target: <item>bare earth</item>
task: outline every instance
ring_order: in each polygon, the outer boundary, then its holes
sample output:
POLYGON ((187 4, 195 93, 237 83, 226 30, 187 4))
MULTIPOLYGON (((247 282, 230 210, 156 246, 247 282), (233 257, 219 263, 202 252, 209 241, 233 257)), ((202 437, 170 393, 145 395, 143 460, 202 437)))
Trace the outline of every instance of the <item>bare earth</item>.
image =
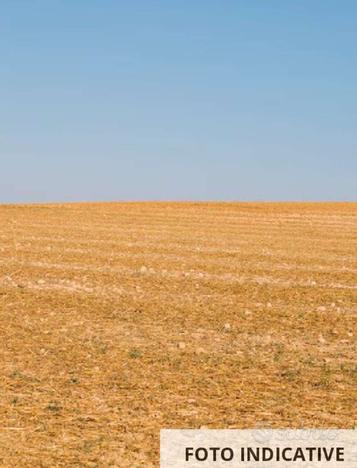
POLYGON ((266 203, 105 203, 31 206, 0 206, 0 467, 158 467, 159 428, 250 428, 257 427, 332 428, 353 428, 356 424, 356 398, 357 224, 357 203, 266 203))

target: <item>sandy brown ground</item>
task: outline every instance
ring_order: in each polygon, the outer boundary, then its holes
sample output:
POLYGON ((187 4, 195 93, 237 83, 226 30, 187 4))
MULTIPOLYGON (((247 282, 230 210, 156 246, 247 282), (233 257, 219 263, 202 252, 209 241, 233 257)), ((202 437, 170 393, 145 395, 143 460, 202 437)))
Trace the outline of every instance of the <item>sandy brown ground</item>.
POLYGON ((350 428, 355 426, 356 328, 354 320, 357 308, 357 204, 278 204, 118 203, 33 206, 0 206, 0 467, 149 467, 158 465, 159 428, 250 428, 255 427, 350 428))

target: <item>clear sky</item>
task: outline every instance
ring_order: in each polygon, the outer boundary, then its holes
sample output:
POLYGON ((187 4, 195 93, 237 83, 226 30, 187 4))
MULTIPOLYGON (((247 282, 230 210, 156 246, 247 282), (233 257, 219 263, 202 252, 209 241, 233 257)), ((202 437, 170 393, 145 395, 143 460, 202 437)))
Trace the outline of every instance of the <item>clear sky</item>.
POLYGON ((30 202, 96 200, 357 200, 357 7, 356 0, 22 0, 1 0, 0 9, 0 202, 30 202))

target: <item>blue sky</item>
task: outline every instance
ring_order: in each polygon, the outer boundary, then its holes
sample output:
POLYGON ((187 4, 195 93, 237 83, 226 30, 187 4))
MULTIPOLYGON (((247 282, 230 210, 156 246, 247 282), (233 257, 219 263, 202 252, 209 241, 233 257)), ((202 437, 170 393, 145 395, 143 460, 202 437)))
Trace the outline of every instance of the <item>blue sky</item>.
POLYGON ((169 0, 3 0, 0 4, 0 203, 94 200, 357 200, 357 2, 346 0, 244 0, 169 0))

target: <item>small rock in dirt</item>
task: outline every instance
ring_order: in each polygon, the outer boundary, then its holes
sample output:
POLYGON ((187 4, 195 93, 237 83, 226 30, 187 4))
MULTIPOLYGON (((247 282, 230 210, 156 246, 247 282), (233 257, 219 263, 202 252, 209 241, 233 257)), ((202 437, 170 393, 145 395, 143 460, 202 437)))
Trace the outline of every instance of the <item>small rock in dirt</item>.
POLYGON ((320 334, 318 339, 321 344, 325 344, 326 342, 325 338, 320 334))
POLYGON ((322 312, 326 311, 326 307, 323 306, 319 306, 317 309, 318 312, 322 312))
POLYGON ((224 325, 224 329, 227 331, 231 330, 231 325, 229 323, 225 323, 224 325))
POLYGON ((201 333, 192 332, 194 333, 191 334, 193 338, 197 340, 201 339, 202 336, 201 333))
POLYGON ((182 350, 185 349, 186 345, 184 342, 179 342, 178 344, 178 348, 182 350))
POLYGON ((146 266, 142 266, 140 269, 140 273, 144 274, 147 273, 148 270, 146 266))

